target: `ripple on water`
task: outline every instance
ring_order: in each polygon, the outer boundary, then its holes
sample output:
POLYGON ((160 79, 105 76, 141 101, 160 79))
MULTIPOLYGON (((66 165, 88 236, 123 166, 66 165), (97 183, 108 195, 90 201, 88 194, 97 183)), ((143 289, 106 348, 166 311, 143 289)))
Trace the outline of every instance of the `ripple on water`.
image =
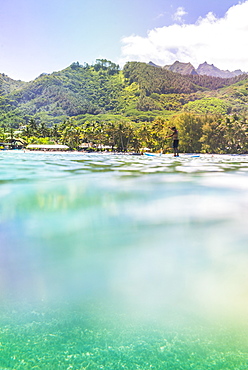
POLYGON ((84 175, 88 173, 109 172, 127 173, 131 174, 153 173, 172 173, 183 172, 191 174, 209 172, 246 171, 248 166, 248 161, 247 156, 230 156, 222 155, 216 156, 202 155, 199 157, 191 157, 184 155, 178 158, 166 155, 158 157, 135 156, 129 155, 95 154, 67 153, 48 153, 0 152, 0 158, 1 180, 7 180, 11 181, 19 179, 36 180, 47 178, 49 179, 73 175, 84 175))

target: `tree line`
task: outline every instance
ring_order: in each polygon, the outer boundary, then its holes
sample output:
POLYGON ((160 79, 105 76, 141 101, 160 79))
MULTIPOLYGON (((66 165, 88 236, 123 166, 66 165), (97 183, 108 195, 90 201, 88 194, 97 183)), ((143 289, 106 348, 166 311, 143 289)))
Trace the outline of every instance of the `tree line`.
POLYGON ((70 117, 62 123, 49 127, 42 123, 37 123, 32 117, 27 125, 22 126, 18 131, 10 130, 3 127, 0 128, 0 142, 5 142, 9 140, 19 138, 26 144, 65 144, 72 150, 79 150, 85 143, 89 150, 99 150, 99 148, 122 152, 140 152, 149 150, 153 152, 163 151, 164 153, 168 153, 172 152, 172 140, 166 137, 171 133, 170 127, 176 126, 179 131, 180 147, 181 152, 215 153, 219 154, 228 153, 248 153, 248 128, 247 117, 234 114, 230 116, 216 115, 198 115, 186 112, 168 118, 158 117, 151 122, 141 122, 137 123, 120 119, 112 122, 98 121, 87 121, 79 125, 70 117))

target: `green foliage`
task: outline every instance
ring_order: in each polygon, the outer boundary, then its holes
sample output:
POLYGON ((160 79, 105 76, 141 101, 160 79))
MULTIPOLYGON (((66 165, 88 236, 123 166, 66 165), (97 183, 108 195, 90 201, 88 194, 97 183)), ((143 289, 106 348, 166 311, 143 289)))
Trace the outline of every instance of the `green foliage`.
POLYGON ((72 121, 68 120, 69 121, 65 122, 63 126, 61 126, 60 133, 60 140, 62 144, 64 144, 68 145, 70 149, 76 149, 78 148, 81 141, 81 131, 80 127, 76 126, 72 121))
POLYGON ((41 144, 45 145, 50 144, 54 144, 54 140, 53 142, 49 137, 40 138, 35 136, 30 136, 32 137, 26 137, 26 143, 29 144, 37 144, 41 145, 41 144))
MULTIPOLYGON (((105 115, 99 116, 94 121, 94 115, 88 115, 88 120, 80 120, 68 119, 59 124, 55 124, 51 127, 46 126, 43 122, 39 123, 33 118, 29 120, 28 124, 22 127, 20 136, 29 143, 43 143, 42 138, 46 139, 44 143, 52 142, 64 144, 68 145, 71 150, 78 149, 82 143, 90 143, 90 148, 97 148, 102 146, 106 146, 115 150, 123 152, 130 151, 140 151, 144 147, 156 152, 162 150, 165 152, 172 151, 172 139, 167 137, 171 134, 170 127, 176 126, 179 131, 180 143, 180 152, 187 152, 218 153, 248 153, 248 126, 246 117, 235 115, 230 116, 216 115, 198 115, 187 112, 184 113, 180 113, 175 116, 158 116, 151 122, 140 122, 134 123, 125 117, 121 120, 119 116, 111 115, 105 115)), ((3 126, 0 133, 3 139, 6 135, 5 126, 3 126)))
POLYGON ((232 111, 235 112, 247 112, 248 98, 248 80, 246 79, 235 84, 224 88, 219 91, 217 96, 224 100, 231 106, 232 106, 232 111))
POLYGON ((175 118, 172 122, 173 126, 176 126, 179 131, 180 137, 180 151, 185 152, 201 152, 201 146, 200 139, 202 135, 202 128, 203 122, 202 117, 187 113, 182 113, 175 118))
POLYGON ((139 86, 144 95, 148 96, 154 93, 162 94, 181 93, 191 93, 196 91, 200 89, 200 87, 195 85, 189 78, 172 72, 165 69, 151 66, 145 63, 133 62, 128 62, 123 69, 124 77, 131 83, 136 82, 139 86))
POLYGON ((222 119, 221 116, 216 115, 218 116, 211 116, 207 118, 205 118, 202 127, 202 137, 198 140, 202 143, 201 150, 204 153, 225 153, 225 144, 224 133, 225 127, 222 123, 222 119))
POLYGON ((239 82, 245 79, 247 79, 248 76, 244 74, 245 75, 240 75, 230 78, 226 78, 216 77, 205 75, 189 75, 188 77, 191 81, 197 85, 204 87, 204 89, 216 90, 226 86, 229 86, 239 82))
POLYGON ((204 98, 199 100, 188 102, 190 103, 185 104, 183 110, 189 112, 201 113, 208 114, 208 113, 215 114, 226 114, 230 112, 231 111, 231 107, 224 101, 220 99, 216 98, 204 98))
POLYGON ((17 81, 10 78, 4 74, 0 74, 0 95, 5 95, 10 93, 13 91, 23 87, 26 83, 21 81, 17 81))
POLYGON ((5 137, 6 137, 4 128, 0 128, 0 142, 5 142, 5 137))
POLYGON ((237 117, 239 116, 235 115, 231 119, 227 118, 225 123, 224 121, 223 123, 224 127, 223 134, 224 132, 225 148, 224 152, 227 153, 238 153, 247 152, 248 150, 248 145, 247 141, 248 135, 248 127, 246 119, 242 117, 237 117))
MULTIPOLYGON (((74 63, 63 71, 53 73, 50 75, 43 74, 33 81, 24 84, 22 88, 14 90, 7 95, 1 97, 0 106, 0 115, 7 112, 12 112, 20 117, 27 115, 35 116, 46 113, 50 118, 50 122, 54 117, 75 116, 85 114, 97 114, 109 111, 113 112, 119 110, 123 104, 120 98, 123 92, 123 77, 117 65, 111 62, 104 60, 98 60, 94 66, 81 67, 78 63, 74 63), (14 111, 18 106, 18 112, 14 111)), ((13 124, 11 117, 8 117, 9 122, 13 124)))
POLYGON ((149 96, 154 100, 155 100, 160 107, 161 110, 174 111, 180 111, 186 103, 192 99, 191 94, 161 94, 153 93, 149 96))
POLYGON ((110 75, 113 75, 118 73, 120 69, 119 65, 117 65, 114 63, 105 59, 96 59, 96 62, 93 67, 94 67, 95 71, 101 71, 99 70, 108 71, 106 72, 110 75))

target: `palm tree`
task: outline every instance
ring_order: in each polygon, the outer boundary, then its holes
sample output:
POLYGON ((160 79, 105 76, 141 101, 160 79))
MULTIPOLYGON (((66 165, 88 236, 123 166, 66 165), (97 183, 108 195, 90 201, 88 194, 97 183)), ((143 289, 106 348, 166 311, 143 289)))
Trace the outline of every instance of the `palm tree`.
POLYGON ((61 135, 60 135, 59 131, 58 124, 54 124, 52 128, 50 130, 50 135, 54 140, 57 143, 61 135))
POLYGON ((4 128, 1 127, 0 130, 0 141, 3 142, 5 141, 5 133, 4 128))
POLYGON ((62 133, 61 138, 62 143, 68 145, 70 149, 78 149, 79 145, 81 141, 82 136, 81 135, 81 131, 80 127, 71 124, 66 126, 62 133))
POLYGON ((29 120, 29 124, 28 125, 30 129, 31 135, 36 136, 38 127, 38 124, 36 122, 34 118, 32 118, 29 120))
POLYGON ((37 128, 37 132, 42 138, 43 136, 43 138, 48 136, 49 134, 49 130, 45 123, 43 121, 37 128))

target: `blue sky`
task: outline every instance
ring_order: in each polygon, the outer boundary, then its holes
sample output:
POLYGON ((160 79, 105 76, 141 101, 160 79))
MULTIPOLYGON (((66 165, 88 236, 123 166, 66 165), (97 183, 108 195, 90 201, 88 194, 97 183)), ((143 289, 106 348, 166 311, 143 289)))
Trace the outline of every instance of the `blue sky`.
POLYGON ((147 62, 152 61, 161 65, 172 64, 176 59, 185 62, 190 62, 196 67, 205 61, 215 64, 219 68, 232 70, 237 69, 248 71, 248 64, 246 60, 248 33, 248 1, 222 0, 120 0, 0 0, 0 73, 6 73, 10 78, 28 81, 34 79, 44 72, 49 73, 60 70, 77 61, 82 64, 86 62, 91 64, 98 58, 105 58, 122 65, 129 60, 137 60, 147 62))

